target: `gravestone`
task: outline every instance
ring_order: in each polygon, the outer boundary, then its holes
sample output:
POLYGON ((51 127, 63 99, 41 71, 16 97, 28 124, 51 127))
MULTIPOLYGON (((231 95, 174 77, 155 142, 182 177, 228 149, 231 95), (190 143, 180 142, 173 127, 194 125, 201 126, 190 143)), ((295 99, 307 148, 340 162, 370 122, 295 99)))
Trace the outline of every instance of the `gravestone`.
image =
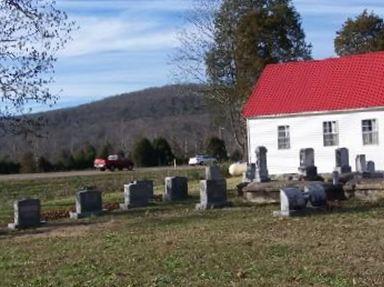
POLYGON ((247 183, 251 182, 255 180, 256 166, 256 164, 252 163, 247 165, 247 169, 245 173, 243 175, 243 182, 247 182, 247 183))
POLYGON ((70 212, 70 218, 77 219, 91 216, 95 216, 99 215, 103 213, 102 204, 102 193, 99 191, 92 188, 89 188, 78 191, 76 194, 76 212, 70 212))
POLYGON ((268 182, 269 180, 269 176, 267 166, 267 150, 264 146, 260 146, 256 148, 256 155, 255 174, 255 181, 258 182, 268 182))
POLYGON ((334 185, 338 185, 340 182, 340 176, 338 171, 334 171, 332 174, 332 184, 334 185))
POLYGON ((164 200, 167 201, 175 201, 184 200, 188 198, 188 179, 185 177, 166 177, 165 180, 165 187, 164 200))
POLYGON ((124 186, 124 203, 120 204, 120 208, 124 210, 135 207, 143 207, 148 206, 150 201, 153 199, 154 195, 153 182, 151 181, 134 181, 124 186))
POLYGON ((356 172, 364 173, 368 171, 367 170, 366 156, 363 154, 356 156, 356 172))
POLYGON ((298 213, 306 208, 307 200, 304 195, 304 193, 297 188, 284 188, 280 190, 280 211, 277 211, 273 212, 274 217, 275 216, 284 216, 284 217, 293 215, 297 213, 298 213))
POLYGON ((375 163, 372 161, 368 161, 367 164, 367 172, 372 174, 376 172, 375 169, 375 163))
POLYGON ((225 207, 231 205, 227 200, 227 192, 226 179, 221 180, 202 180, 200 183, 200 203, 196 205, 196 209, 202 210, 225 207))
POLYGON ((221 173, 219 166, 215 165, 210 165, 212 166, 207 166, 205 169, 205 179, 208 180, 220 180, 224 179, 224 178, 221 173))
POLYGON ((308 198, 308 200, 312 207, 326 207, 327 203, 327 196, 326 189, 324 184, 319 182, 314 182, 309 184, 304 187, 304 192, 305 190, 304 196, 308 198))
POLYGON ((307 148, 305 149, 301 149, 300 152, 300 165, 298 169, 299 171, 300 176, 304 177, 307 180, 316 180, 318 177, 317 171, 317 167, 315 166, 314 157, 314 149, 312 148, 307 148))
POLYGON ((347 173, 351 173, 352 170, 350 165, 349 164, 349 152, 347 148, 340 148, 335 150, 336 166, 335 170, 339 172, 341 174, 347 173))
POLYGON ((40 200, 36 199, 25 199, 19 200, 14 202, 14 223, 8 224, 8 228, 13 229, 17 229, 37 227, 43 223, 40 218, 40 214, 41 210, 40 200))

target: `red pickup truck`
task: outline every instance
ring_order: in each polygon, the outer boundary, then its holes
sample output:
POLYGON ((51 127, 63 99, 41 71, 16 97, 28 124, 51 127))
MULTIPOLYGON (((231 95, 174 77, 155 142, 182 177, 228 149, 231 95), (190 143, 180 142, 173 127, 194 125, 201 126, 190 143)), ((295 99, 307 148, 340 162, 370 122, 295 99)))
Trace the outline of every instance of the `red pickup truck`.
POLYGON ((134 166, 134 164, 131 160, 123 158, 121 158, 117 155, 110 155, 106 158, 108 159, 96 158, 94 162, 94 167, 99 170, 102 171, 108 170, 113 171, 116 169, 121 170, 125 169, 132 170, 134 166))

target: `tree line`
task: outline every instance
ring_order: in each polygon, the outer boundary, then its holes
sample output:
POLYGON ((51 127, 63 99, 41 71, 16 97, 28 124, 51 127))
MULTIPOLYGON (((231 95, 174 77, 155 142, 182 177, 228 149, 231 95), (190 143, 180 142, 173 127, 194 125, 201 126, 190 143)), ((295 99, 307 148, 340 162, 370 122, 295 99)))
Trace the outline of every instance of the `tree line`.
MULTIPOLYGON (((76 152, 72 153, 68 150, 61 150, 59 157, 55 161, 51 161, 42 155, 38 156, 29 151, 23 154, 19 161, 13 161, 8 158, 4 158, 0 159, 0 174, 25 173, 47 172, 60 171, 83 170, 92 168, 95 158, 102 158, 106 159, 110 154, 116 154, 123 158, 126 157, 132 160, 137 167, 169 166, 173 164, 175 159, 178 164, 186 164, 189 159, 179 155, 175 155, 168 141, 162 136, 151 141, 147 138, 143 138, 135 142, 132 151, 128 152, 121 150, 116 150, 111 143, 106 142, 98 151, 96 147, 89 143, 84 144, 82 148, 76 152)), ((240 152, 236 151, 229 156, 228 155, 224 141, 216 137, 212 137, 208 141, 206 145, 205 153, 216 158, 220 162, 226 161, 230 159, 235 161, 240 160, 242 156, 240 152)))

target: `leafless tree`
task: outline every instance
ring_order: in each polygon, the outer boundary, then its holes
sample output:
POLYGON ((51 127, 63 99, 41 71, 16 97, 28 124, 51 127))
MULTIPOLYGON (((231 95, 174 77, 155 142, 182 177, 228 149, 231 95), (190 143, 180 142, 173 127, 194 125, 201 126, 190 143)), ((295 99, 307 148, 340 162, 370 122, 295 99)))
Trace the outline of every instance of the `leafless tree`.
POLYGON ((34 130, 36 119, 28 119, 20 116, 31 110, 27 108, 29 104, 53 104, 57 99, 57 95, 53 95, 50 91, 49 86, 53 81, 54 64, 57 59, 57 53, 70 39, 70 33, 75 27, 74 22, 68 20, 66 13, 56 8, 55 0, 1 0, 0 5, 0 96, 1 100, 0 113, 0 120, 2 131, 6 130, 17 131, 23 133, 34 130))

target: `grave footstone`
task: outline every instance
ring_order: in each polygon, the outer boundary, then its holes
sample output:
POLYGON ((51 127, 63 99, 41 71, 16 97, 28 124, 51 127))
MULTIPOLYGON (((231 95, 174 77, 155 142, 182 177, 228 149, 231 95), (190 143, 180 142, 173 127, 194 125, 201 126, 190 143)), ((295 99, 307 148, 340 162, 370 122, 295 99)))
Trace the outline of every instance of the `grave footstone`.
POLYGON ((255 181, 258 182, 268 182, 269 180, 269 176, 267 166, 267 150, 265 147, 261 146, 256 148, 256 155, 255 174, 255 181))
POLYGON ((227 192, 226 179, 221 180, 202 180, 200 183, 200 203, 196 205, 196 209, 202 210, 225 207, 231 205, 227 200, 227 192))
POLYGON ((185 177, 166 177, 165 180, 165 187, 164 200, 167 201, 177 201, 184 200, 188 198, 188 179, 185 177))
POLYGON ((40 200, 36 199, 23 199, 14 202, 14 223, 8 224, 8 228, 12 229, 16 229, 31 228, 40 226, 43 222, 41 220, 40 215, 41 209, 40 200))
POLYGON ((314 149, 312 148, 308 148, 304 149, 300 149, 300 165, 298 169, 299 171, 300 176, 304 177, 307 180, 315 180, 318 178, 317 167, 315 166, 314 159, 314 149))
POLYGON ((340 148, 335 150, 336 164, 336 168, 334 169, 340 173, 340 174, 351 173, 352 170, 350 165, 349 164, 349 152, 347 148, 340 148))
POLYGON ((70 218, 76 219, 81 218, 100 215, 103 213, 102 202, 102 193, 98 190, 91 188, 81 190, 76 193, 76 212, 70 212, 70 218))
POLYGON ((143 207, 148 206, 154 195, 153 182, 151 181, 134 181, 124 186, 124 203, 120 204, 120 209, 126 210, 130 208, 139 207, 143 207))
POLYGON ((356 172, 363 173, 367 172, 367 169, 366 156, 363 154, 356 156, 356 172))
POLYGON ((285 188, 280 190, 280 211, 277 211, 273 212, 274 216, 283 216, 285 217, 293 215, 305 209, 306 207, 307 201, 304 195, 304 193, 297 188, 285 188))

